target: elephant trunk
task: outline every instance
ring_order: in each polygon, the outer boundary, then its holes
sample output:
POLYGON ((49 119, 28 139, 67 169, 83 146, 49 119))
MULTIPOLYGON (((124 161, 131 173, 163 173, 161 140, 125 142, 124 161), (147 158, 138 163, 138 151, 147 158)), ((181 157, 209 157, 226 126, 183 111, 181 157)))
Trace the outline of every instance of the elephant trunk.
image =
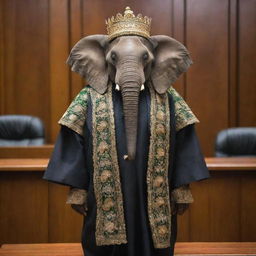
POLYGON ((138 105, 140 89, 141 84, 127 82, 122 85, 120 85, 121 87, 121 92, 123 100, 123 109, 125 122, 126 136, 127 146, 127 150, 128 156, 125 156, 125 159, 132 160, 134 160, 136 153, 137 130, 138 122, 138 105))
POLYGON ((120 87, 123 103, 123 110, 124 116, 126 137, 127 147, 127 154, 123 159, 131 160, 135 160, 136 150, 137 137, 138 115, 138 108, 139 96, 142 84, 144 83, 145 79, 143 67, 141 67, 133 56, 130 56, 130 58, 126 58, 125 61, 122 61, 117 69, 116 78, 116 82, 120 87))

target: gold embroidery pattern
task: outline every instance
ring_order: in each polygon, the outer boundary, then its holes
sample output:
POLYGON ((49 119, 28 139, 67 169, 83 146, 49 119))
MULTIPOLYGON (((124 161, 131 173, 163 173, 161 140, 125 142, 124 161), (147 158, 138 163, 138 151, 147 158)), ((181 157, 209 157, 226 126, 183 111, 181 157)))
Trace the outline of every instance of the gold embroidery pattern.
POLYGON ((175 117, 176 127, 176 131, 178 131, 190 124, 199 123, 199 121, 190 108, 184 100, 179 94, 173 87, 171 87, 168 89, 168 93, 172 95, 174 101, 175 109, 175 117))
POLYGON ((83 189, 73 188, 71 189, 70 190, 68 194, 66 203, 69 204, 74 204, 83 205, 83 204, 87 205, 87 191, 83 189))
POLYGON ((175 202, 176 203, 181 203, 185 204, 193 203, 193 197, 190 188, 187 186, 181 186, 181 187, 174 189, 171 193, 171 200, 175 202))
POLYGON ((150 85, 151 103, 151 118, 150 129, 151 133, 150 137, 149 158, 148 163, 147 178, 148 200, 148 214, 152 233, 154 246, 156 248, 166 248, 170 246, 171 226, 171 211, 169 195, 168 173, 169 157, 170 129, 170 123, 169 100, 167 94, 161 95, 157 94, 150 85))
POLYGON ((83 129, 86 118, 86 113, 89 95, 89 88, 88 86, 84 88, 83 88, 72 102, 66 111, 58 122, 58 124, 60 124, 66 126, 79 134, 83 136, 83 129))
POLYGON ((96 230, 96 243, 98 246, 103 245, 109 245, 127 243, 123 207, 123 202, 120 179, 119 169, 117 155, 115 135, 115 130, 112 97, 112 89, 110 85, 106 94, 102 95, 91 89, 92 107, 93 111, 92 115, 93 127, 93 151, 94 173, 93 177, 94 181, 94 188, 97 205, 96 230))

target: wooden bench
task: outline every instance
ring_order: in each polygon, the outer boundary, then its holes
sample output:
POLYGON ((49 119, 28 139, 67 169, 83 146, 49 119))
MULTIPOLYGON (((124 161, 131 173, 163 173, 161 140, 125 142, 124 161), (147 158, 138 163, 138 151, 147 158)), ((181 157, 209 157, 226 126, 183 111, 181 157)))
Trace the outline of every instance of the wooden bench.
MULTIPOLYGON (((256 242, 219 242, 221 243, 213 242, 177 242, 175 250, 175 254, 176 256, 180 255, 184 256, 207 255, 213 256, 224 255, 256 255, 256 242)), ((77 243, 56 243, 50 244, 4 244, 0 249, 0 256, 83 256, 81 244, 77 243)))

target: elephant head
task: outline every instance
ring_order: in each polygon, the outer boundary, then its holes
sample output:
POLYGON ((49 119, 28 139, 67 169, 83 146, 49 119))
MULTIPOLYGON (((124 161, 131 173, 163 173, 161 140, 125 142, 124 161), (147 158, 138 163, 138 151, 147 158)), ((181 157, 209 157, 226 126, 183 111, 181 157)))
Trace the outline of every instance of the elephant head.
POLYGON ((157 93, 164 94, 174 81, 178 78, 180 74, 186 71, 192 62, 186 49, 181 43, 170 37, 162 35, 158 35, 147 38, 135 35, 130 35, 120 36, 109 42, 107 35, 92 35, 83 38, 74 46, 67 61, 74 71, 78 73, 87 80, 91 87, 95 89, 98 93, 103 94, 106 92, 109 79, 116 84, 117 87, 121 92, 123 100, 123 107, 125 122, 128 159, 133 160, 136 153, 138 102, 140 91, 148 84, 147 82, 151 79, 153 86, 157 93))

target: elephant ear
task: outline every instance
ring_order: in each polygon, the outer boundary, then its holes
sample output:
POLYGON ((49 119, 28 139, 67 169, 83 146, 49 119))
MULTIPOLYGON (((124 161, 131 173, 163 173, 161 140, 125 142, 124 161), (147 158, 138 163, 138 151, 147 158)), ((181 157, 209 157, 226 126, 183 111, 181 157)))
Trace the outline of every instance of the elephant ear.
POLYGON ((188 52, 184 45, 172 38, 167 36, 161 35, 151 36, 152 41, 155 46, 155 51, 154 58, 155 56, 155 61, 152 68, 151 77, 155 90, 160 94, 165 93, 169 87, 173 84, 182 73, 187 71, 187 70, 192 63, 188 52))
POLYGON ((73 47, 69 56, 67 62, 71 67, 72 71, 79 73, 95 90, 101 94, 105 93, 107 88, 108 80, 108 75, 106 62, 105 57, 105 50, 108 44, 108 40, 106 35, 90 35, 92 36, 87 36, 83 38, 73 47))

